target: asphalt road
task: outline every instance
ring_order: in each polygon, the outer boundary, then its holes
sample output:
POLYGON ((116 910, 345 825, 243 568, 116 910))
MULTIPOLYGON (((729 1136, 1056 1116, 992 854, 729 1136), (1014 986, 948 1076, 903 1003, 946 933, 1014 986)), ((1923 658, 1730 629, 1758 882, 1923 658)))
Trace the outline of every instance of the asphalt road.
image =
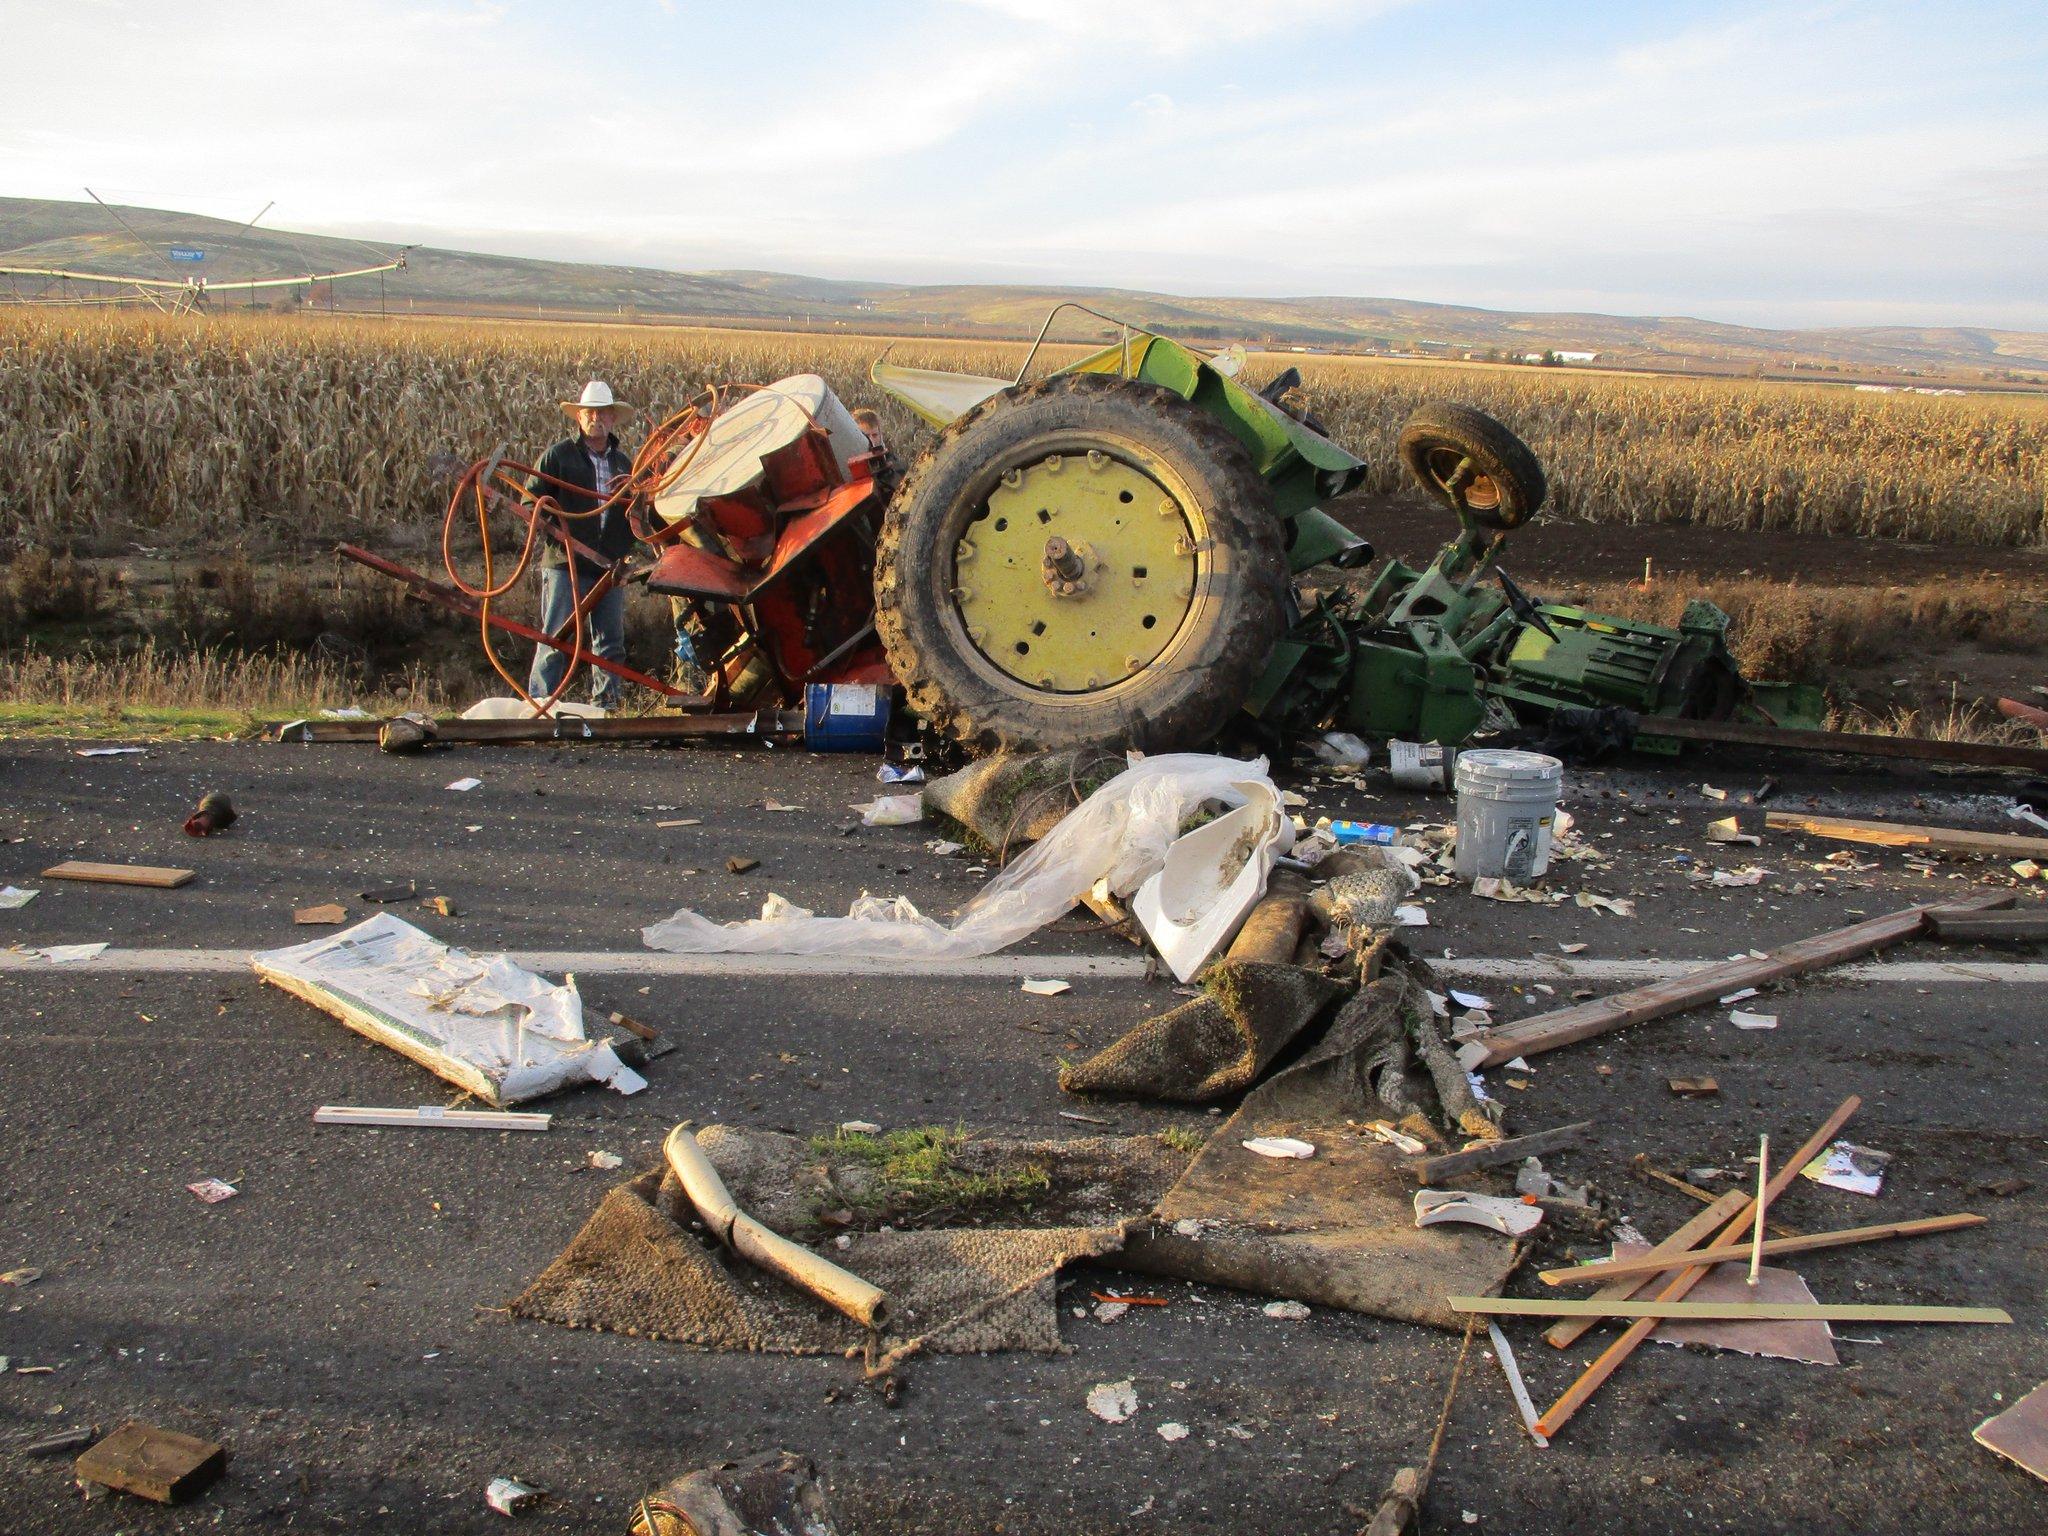
MULTIPOLYGON (((1111 1325, 1068 1317, 1066 1355, 923 1358, 894 1408, 867 1392, 847 1361, 714 1354, 509 1320, 498 1309, 561 1249, 616 1176, 586 1167, 593 1149, 651 1167, 666 1129, 684 1117, 811 1131, 850 1118, 1050 1135, 1085 1131, 1057 1114, 1079 1106, 1126 1131, 1211 1123, 1199 1112, 1064 1100, 1054 1064, 1176 1000, 1168 984, 1115 975, 1038 999, 1006 977, 588 975, 585 994, 664 1028, 679 1044, 630 1100, 594 1088, 558 1096, 547 1135, 313 1128, 315 1105, 445 1103, 444 1084, 241 971, 124 973, 98 964, 0 969, 0 1268, 40 1266, 42 1281, 0 1296, 0 1532, 499 1530, 482 1488, 502 1473, 552 1490, 531 1529, 620 1532, 637 1495, 692 1465, 779 1446, 816 1458, 846 1532, 1355 1532, 1396 1466, 1423 1454, 1458 1345, 1453 1335, 1324 1310, 1300 1324, 1263 1317, 1258 1297, 1173 1283, 1111 1325), (233 1452, 229 1478, 185 1508, 81 1500, 64 1459, 27 1459, 20 1446, 54 1430, 133 1417, 221 1439, 233 1452), (1117 1427, 1086 1414, 1087 1387, 1126 1376, 1137 1383, 1139 1414, 1117 1427), (206 1175, 236 1183, 238 1198, 203 1206, 183 1186, 206 1175)), ((1851 1091, 1867 1100, 1849 1133, 1896 1156, 1876 1200, 1795 1183, 1781 1215, 1806 1230, 1968 1209, 1993 1218, 1974 1232, 1811 1255, 1798 1264, 1823 1299, 2000 1304, 2012 1328, 1845 1327, 1839 1369, 1661 1347, 1641 1350, 1546 1451, 1524 1438, 1499 1371, 1476 1344, 1426 1511, 1427 1529, 1512 1533, 2022 1531, 2048 1523, 2048 1489, 1970 1442, 1971 1427, 2048 1376, 2042 1292, 2044 1118, 2038 981, 1959 982, 1808 979, 1767 1000, 1779 1029, 1739 1033, 1712 1011, 1644 1025, 1492 1075, 1519 1131, 1593 1117, 1591 1142, 1547 1161, 1658 1231, 1697 1208, 1630 1175, 1630 1158, 1737 1169, 1763 1130, 1788 1148, 1851 1091), (1709 1073, 1721 1086, 1711 1099, 1675 1099, 1666 1078, 1709 1073)), ((243 950, 303 940, 290 910, 408 877, 457 903, 456 918, 397 908, 445 938, 481 949, 636 951, 639 926, 688 903, 720 919, 750 914, 771 889, 824 912, 870 888, 946 912, 980 883, 965 863, 928 854, 922 827, 840 833, 848 804, 873 796, 872 761, 781 752, 463 749, 406 761, 347 746, 157 745, 146 756, 81 759, 55 743, 1 745, 0 878, 43 894, 0 920, 6 943, 243 950), (199 879, 175 892, 68 885, 34 876, 63 857, 187 864, 199 879), (244 817, 225 837, 189 841, 177 824, 206 789, 229 791, 244 817)), ((1607 864, 1560 867, 1561 885, 1638 899, 1636 917, 1492 903, 1431 889, 1427 954, 1524 960, 1584 941, 1584 960, 1721 958, 2003 875, 1996 863, 1915 871, 1899 853, 1867 853, 1869 869, 1816 871, 1831 845, 1789 838, 1752 850, 1706 845, 1701 776, 1741 794, 1763 770, 1728 760, 1572 773, 1569 804, 1607 864), (1757 888, 1700 888, 1677 859, 1773 871, 1757 888)), ((2010 829, 1995 781, 1779 770, 1778 804, 2010 829)), ((1519 1323, 1509 1327, 1539 1402, 1565 1388, 1603 1335, 1560 1354, 1519 1323)), ((1480 983, 1510 1019, 1563 1000, 1571 960, 1480 983)), ((1057 976, 1062 956, 1132 954, 1078 921, 1019 947, 1057 976)), ((1444 806, 1307 789, 1318 811, 1441 820, 1444 806)), ((1071 1305, 1117 1277, 1083 1269, 1062 1284, 1071 1305)), ((2015 958, 1911 945, 1897 960, 2015 958)))

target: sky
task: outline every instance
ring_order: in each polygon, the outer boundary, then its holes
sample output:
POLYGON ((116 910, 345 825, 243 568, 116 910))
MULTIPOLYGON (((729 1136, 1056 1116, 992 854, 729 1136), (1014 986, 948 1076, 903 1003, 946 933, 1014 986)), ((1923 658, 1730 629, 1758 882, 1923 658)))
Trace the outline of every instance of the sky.
POLYGON ((0 0, 11 104, 0 124, 0 194, 123 202, 245 219, 273 199, 268 225, 515 254, 690 269, 739 267, 899 282, 1043 282, 1198 294, 1391 297, 1499 308, 1691 316, 1768 326, 1920 324, 2048 330, 2048 6, 2040 2, 1616 3, 1612 0, 909 0, 905 3, 647 0, 287 0, 282 4, 0 0))

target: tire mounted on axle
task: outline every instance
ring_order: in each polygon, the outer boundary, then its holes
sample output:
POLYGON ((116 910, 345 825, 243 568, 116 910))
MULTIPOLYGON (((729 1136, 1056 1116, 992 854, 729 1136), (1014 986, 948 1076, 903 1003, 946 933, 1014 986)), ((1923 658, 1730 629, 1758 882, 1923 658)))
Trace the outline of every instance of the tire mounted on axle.
POLYGON ((1005 390, 952 424, 915 464, 886 512, 876 549, 877 630, 913 709, 937 730, 976 750, 1049 750, 1091 745, 1159 751, 1201 746, 1238 710, 1292 616, 1283 528, 1244 445, 1214 418, 1164 387, 1094 374, 1069 374, 1005 390))

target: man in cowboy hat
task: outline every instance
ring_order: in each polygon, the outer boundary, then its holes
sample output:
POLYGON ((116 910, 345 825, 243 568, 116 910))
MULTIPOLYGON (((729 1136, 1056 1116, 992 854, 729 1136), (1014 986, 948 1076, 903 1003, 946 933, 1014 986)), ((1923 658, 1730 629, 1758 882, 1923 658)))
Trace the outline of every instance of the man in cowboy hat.
MULTIPOLYGON (((560 402, 580 431, 548 449, 526 487, 531 500, 548 495, 569 514, 587 513, 600 506, 631 470, 630 460, 620 447, 616 431, 630 419, 633 407, 615 399, 607 382, 591 380, 578 400, 560 402), (579 489, 570 490, 549 481, 567 482, 579 489)), ((568 622, 575 609, 566 550, 553 540, 545 540, 540 566, 540 629, 552 634, 568 622)), ((571 516, 566 526, 570 536, 613 562, 631 552, 635 542, 623 498, 596 518, 571 516)), ((587 649, 608 660, 625 661, 624 586, 614 586, 586 613, 587 649)), ((560 686, 569 660, 566 652, 537 644, 527 688, 536 699, 545 700, 560 686)), ((592 667, 592 703, 608 709, 616 706, 620 690, 615 675, 592 667)), ((576 567, 577 591, 587 594, 605 568, 579 556, 576 567)))

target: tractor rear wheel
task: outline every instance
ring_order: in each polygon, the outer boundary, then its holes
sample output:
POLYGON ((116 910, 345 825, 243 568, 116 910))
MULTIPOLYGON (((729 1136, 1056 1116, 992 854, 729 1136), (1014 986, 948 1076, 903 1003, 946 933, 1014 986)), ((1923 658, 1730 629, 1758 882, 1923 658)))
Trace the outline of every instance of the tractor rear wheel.
POLYGON ((1221 423, 1169 390, 1142 382, 1076 373, 1006 390, 950 426, 914 466, 888 508, 876 549, 877 630, 913 708, 937 730, 977 750, 1039 750, 1095 745, 1161 750, 1198 746, 1214 735, 1242 703, 1292 616, 1283 530, 1245 448, 1221 423))
POLYGON ((1528 521, 1541 507, 1548 487, 1535 454, 1511 430, 1487 414, 1460 405, 1432 403, 1416 409, 1404 424, 1397 439, 1397 454, 1418 484, 1464 519, 1503 531, 1513 530, 1528 521))

